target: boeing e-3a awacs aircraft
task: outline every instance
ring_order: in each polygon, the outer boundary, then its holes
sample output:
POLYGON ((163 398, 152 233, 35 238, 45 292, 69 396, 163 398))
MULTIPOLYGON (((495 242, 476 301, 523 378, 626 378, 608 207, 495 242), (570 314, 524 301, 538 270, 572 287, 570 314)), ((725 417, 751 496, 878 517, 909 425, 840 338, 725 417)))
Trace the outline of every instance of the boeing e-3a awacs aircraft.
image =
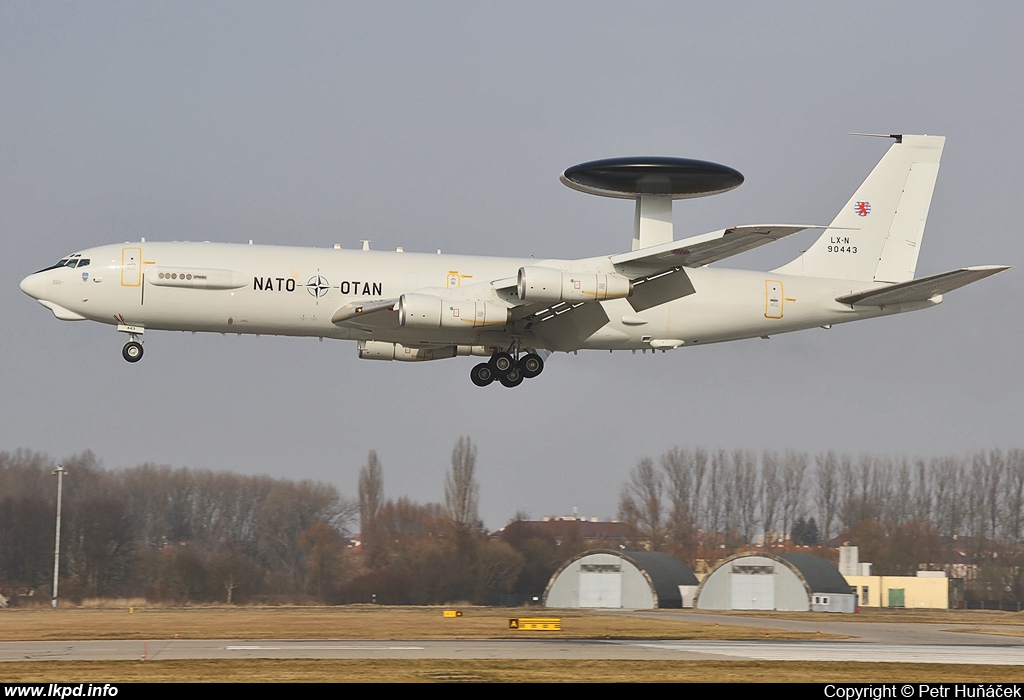
POLYGON ((471 380, 480 387, 497 380, 509 388, 541 373, 547 354, 585 349, 652 351, 765 336, 927 308, 942 302, 942 294, 1009 268, 1002 266, 971 267, 915 279, 918 257, 944 142, 941 136, 895 135, 893 145, 819 238, 797 259, 771 272, 722 269, 711 264, 813 226, 744 225, 674 241, 671 202, 726 191, 744 182, 741 173, 718 164, 679 158, 622 158, 590 162, 567 169, 560 178, 569 187, 592 194, 637 200, 632 251, 578 260, 542 260, 373 251, 207 243, 129 243, 85 249, 23 279, 21 289, 63 320, 91 320, 110 324, 130 337, 122 352, 128 362, 139 361, 144 351, 138 340, 147 329, 324 337, 357 341, 360 359, 425 361, 471 354, 490 358, 472 368, 471 380))

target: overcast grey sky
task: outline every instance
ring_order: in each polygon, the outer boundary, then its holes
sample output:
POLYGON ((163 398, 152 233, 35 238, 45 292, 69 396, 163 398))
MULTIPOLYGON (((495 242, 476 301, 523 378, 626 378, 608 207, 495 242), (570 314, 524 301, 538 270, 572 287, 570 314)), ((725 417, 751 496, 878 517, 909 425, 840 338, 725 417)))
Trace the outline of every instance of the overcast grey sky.
MULTIPOLYGON (((452 446, 461 434, 477 441, 482 517, 494 529, 516 513, 614 516, 620 484, 637 460, 679 446, 848 452, 913 457, 1021 446, 1024 363, 1020 269, 954 292, 936 309, 833 328, 652 355, 594 353, 552 357, 543 376, 512 390, 470 384, 471 358, 416 365, 359 361, 353 342, 147 333, 146 358, 134 367, 119 356, 125 338, 106 325, 60 322, 17 288, 22 277, 80 248, 126 240, 204 240, 349 247, 371 238, 373 248, 515 256, 582 257, 629 250, 633 205, 572 192, 557 181, 563 168, 591 159, 629 155, 666 155, 714 160, 744 173, 745 185, 725 195, 675 204, 677 237, 743 223, 828 223, 884 152, 887 141, 846 136, 851 131, 943 134, 948 140, 917 272, 924 275, 975 264, 1021 264, 1024 243, 1020 229, 1024 6, 1019 3, 619 3, 0 2, 0 335, 0 451, 26 447, 59 458, 89 448, 111 469, 152 462, 330 481, 350 496, 369 449, 381 455, 387 496, 440 501, 452 446)), ((726 262, 751 269, 777 267, 814 239, 807 233, 726 262)))

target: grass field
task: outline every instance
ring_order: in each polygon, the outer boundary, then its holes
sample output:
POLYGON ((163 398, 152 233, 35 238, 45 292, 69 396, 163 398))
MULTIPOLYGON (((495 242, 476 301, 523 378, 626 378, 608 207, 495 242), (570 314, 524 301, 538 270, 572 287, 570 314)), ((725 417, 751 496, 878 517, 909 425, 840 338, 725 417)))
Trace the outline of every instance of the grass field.
POLYGON ((363 606, 303 607, 220 607, 119 609, 18 609, 0 611, 0 641, 31 640, 128 639, 381 639, 494 639, 517 638, 611 639, 763 639, 790 640, 830 638, 813 632, 796 632, 749 626, 718 625, 667 617, 663 619, 584 612, 466 607, 461 618, 444 618, 440 607, 389 607, 363 606), (562 632, 537 632, 508 630, 508 618, 558 614, 562 619, 562 632))

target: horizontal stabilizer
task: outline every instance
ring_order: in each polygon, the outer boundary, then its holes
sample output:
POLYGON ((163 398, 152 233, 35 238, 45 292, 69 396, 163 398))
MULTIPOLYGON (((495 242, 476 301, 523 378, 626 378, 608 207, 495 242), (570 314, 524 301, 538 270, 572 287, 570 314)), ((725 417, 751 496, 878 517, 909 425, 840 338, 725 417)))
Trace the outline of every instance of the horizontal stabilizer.
POLYGON ((382 311, 389 311, 393 310, 397 300, 375 300, 373 301, 362 301, 352 302, 343 306, 336 311, 331 318, 331 322, 337 324, 352 320, 354 318, 382 311))
POLYGON ((631 270, 644 270, 655 271, 666 270, 682 266, 691 267, 700 267, 752 249, 809 228, 824 228, 820 226, 798 225, 749 225, 729 228, 612 256, 611 260, 614 265, 626 267, 631 270))
POLYGON ((1010 266, 979 266, 955 270, 905 282, 838 297, 835 300, 843 304, 858 305, 883 306, 896 304, 927 301, 932 298, 1008 269, 1010 266))

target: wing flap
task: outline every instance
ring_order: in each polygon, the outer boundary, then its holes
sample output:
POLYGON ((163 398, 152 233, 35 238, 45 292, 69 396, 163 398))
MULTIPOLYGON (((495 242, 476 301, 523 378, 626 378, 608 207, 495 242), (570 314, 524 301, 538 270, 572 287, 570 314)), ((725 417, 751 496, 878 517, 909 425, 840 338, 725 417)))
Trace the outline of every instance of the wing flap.
POLYGON ((977 266, 950 271, 901 283, 836 297, 836 301, 844 304, 857 305, 884 306, 896 304, 924 301, 1008 269, 1010 266, 977 266))
POLYGON ((652 277, 646 278, 635 285, 633 294, 627 300, 634 310, 639 312, 674 300, 695 293, 695 289, 684 268, 677 268, 676 270, 652 277))

